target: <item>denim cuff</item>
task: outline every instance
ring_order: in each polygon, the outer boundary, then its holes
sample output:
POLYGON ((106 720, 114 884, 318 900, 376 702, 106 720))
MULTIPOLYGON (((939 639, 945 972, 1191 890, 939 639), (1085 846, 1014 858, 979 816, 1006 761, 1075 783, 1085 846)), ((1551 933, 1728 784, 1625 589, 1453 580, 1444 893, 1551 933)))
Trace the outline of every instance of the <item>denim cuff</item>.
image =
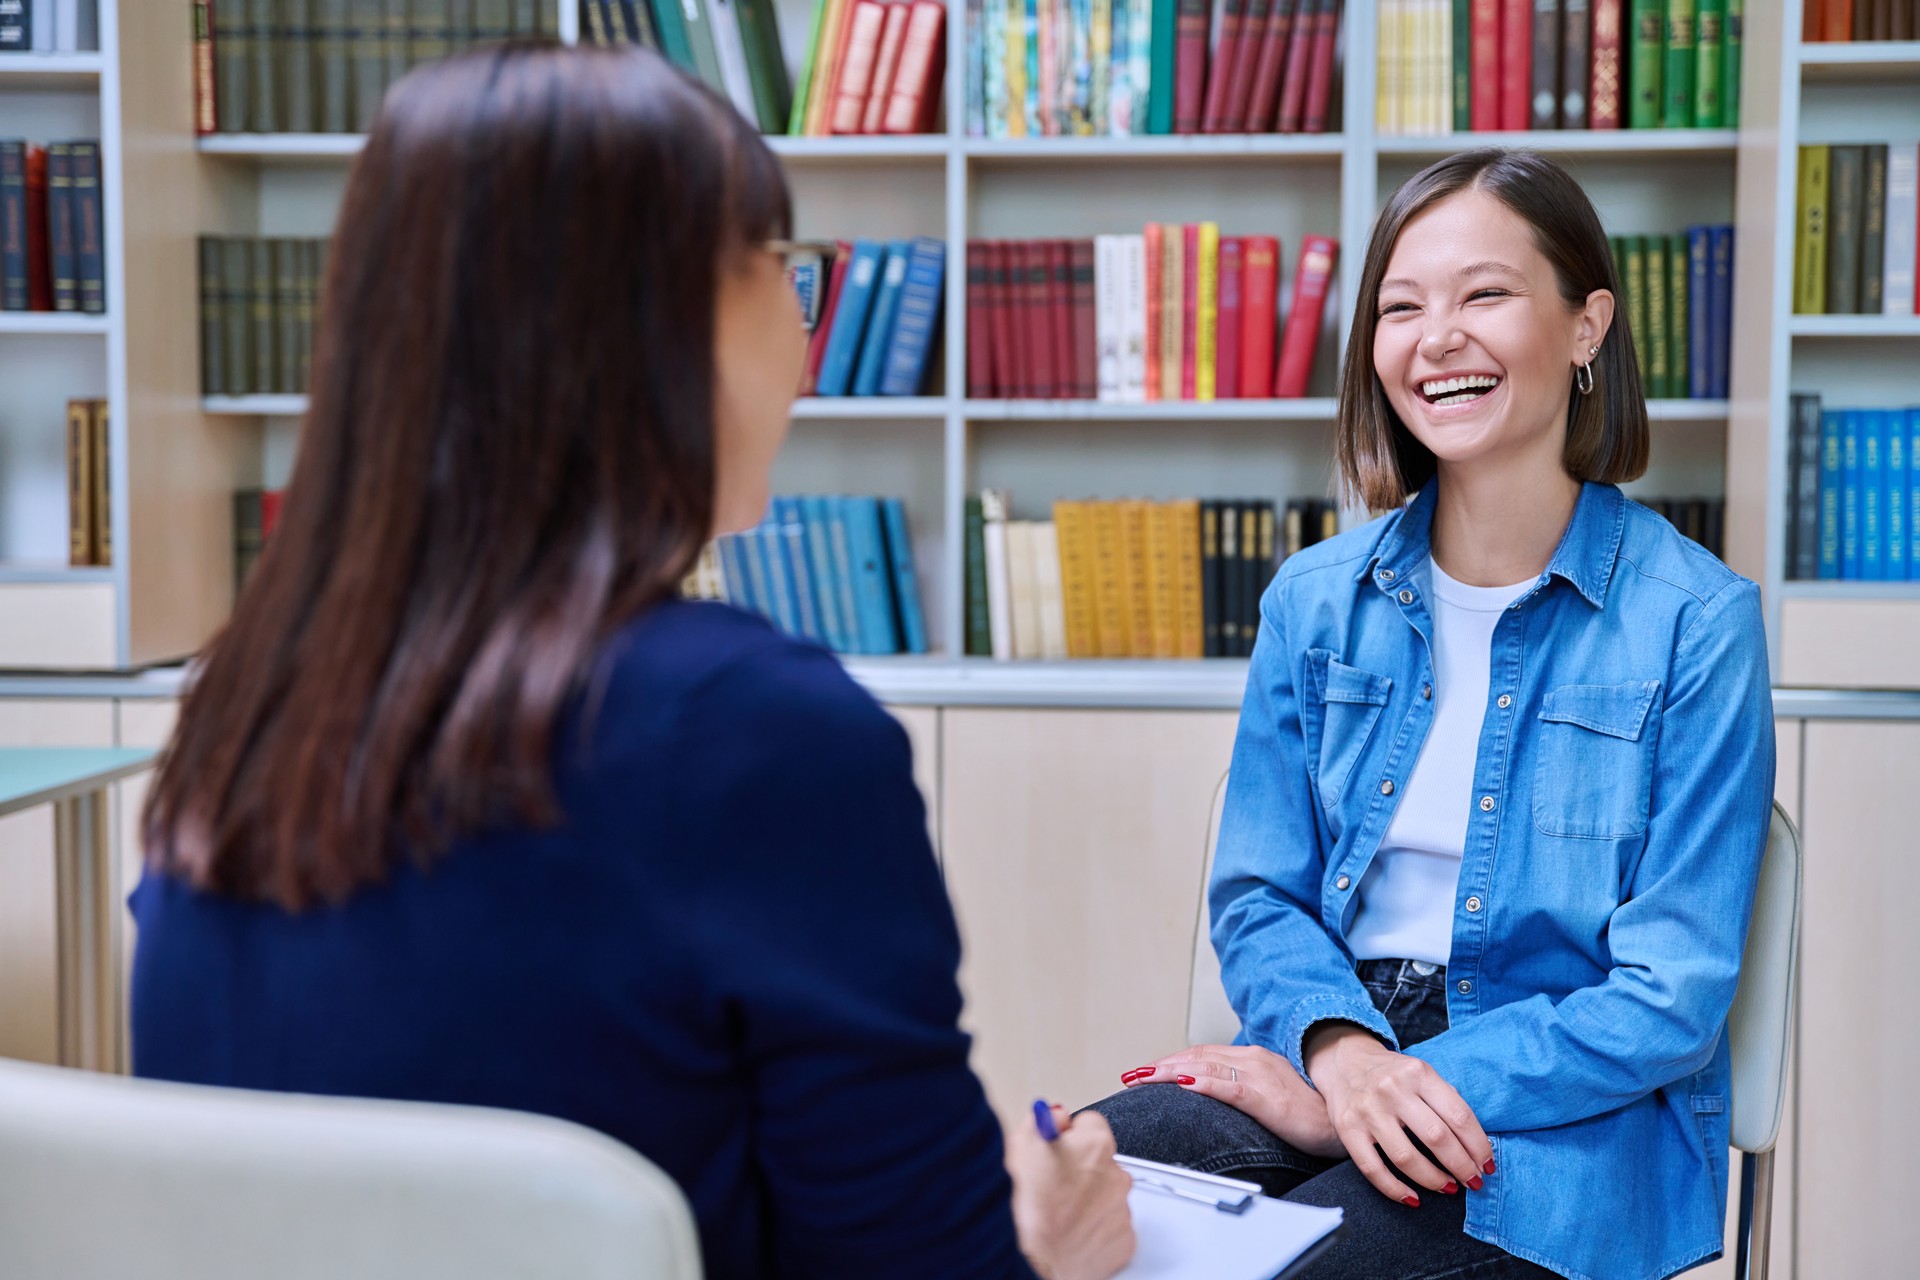
POLYGON ((1303 1055, 1304 1041, 1309 1031, 1317 1024, 1332 1020, 1353 1023, 1377 1035, 1396 1051, 1400 1048, 1397 1036, 1383 1014, 1369 1001, 1357 1001, 1340 995, 1316 995, 1301 1001, 1296 1007, 1288 1026, 1284 1048, 1300 1077, 1317 1090, 1306 1069, 1303 1055))

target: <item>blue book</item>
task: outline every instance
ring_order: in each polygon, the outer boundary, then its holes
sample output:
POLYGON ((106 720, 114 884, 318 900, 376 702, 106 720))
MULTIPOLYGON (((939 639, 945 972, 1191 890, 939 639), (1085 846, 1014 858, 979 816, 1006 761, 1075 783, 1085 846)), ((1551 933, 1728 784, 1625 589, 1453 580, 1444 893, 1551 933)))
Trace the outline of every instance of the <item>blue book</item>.
POLYGON ((1858 410, 1842 411, 1840 528, 1841 534, 1840 579, 1852 581, 1859 580, 1863 577, 1863 562, 1860 533, 1862 512, 1860 498, 1860 484, 1863 467, 1863 453, 1861 442, 1863 412, 1858 410))
POLYGON ((755 601, 756 610, 776 626, 780 625, 777 614, 763 540, 760 536, 761 525, 736 535, 746 566, 750 597, 755 601))
POLYGON ((819 609, 822 630, 829 648, 838 653, 849 652, 851 630, 841 610, 831 546, 830 518, 826 508, 827 499, 808 495, 797 500, 801 506, 809 573, 819 609))
POLYGON ((1885 564, 1886 536, 1884 513, 1886 491, 1886 414, 1880 410, 1861 410, 1861 434, 1860 508, 1861 579, 1870 581, 1885 580, 1885 564))
POLYGON ((862 654, 892 654, 900 651, 891 592, 892 570, 887 558, 880 503, 876 497, 859 496, 842 499, 852 574, 852 594, 858 618, 862 654))
POLYGON ((1709 227, 1711 276, 1707 298, 1709 347, 1708 352, 1709 398, 1724 399, 1729 396, 1730 341, 1733 243, 1734 229, 1729 224, 1709 227))
POLYGON ((800 634, 817 643, 826 644, 825 633, 821 624, 815 585, 805 546, 804 519, 799 500, 792 497, 774 497, 772 501, 775 526, 787 574, 793 585, 795 606, 800 634))
POLYGON ((1843 483, 1843 427, 1841 411, 1827 410, 1821 414, 1821 444, 1819 484, 1820 522, 1818 557, 1818 579, 1835 580, 1841 576, 1840 500, 1843 483))
POLYGON ((764 561, 774 621, 781 630, 792 637, 801 635, 790 569, 787 563, 784 542, 777 526, 771 517, 753 531, 752 536, 764 561))
POLYGON ((765 611, 753 595, 742 541, 739 535, 728 534, 717 539, 728 602, 740 608, 765 615, 765 611))
POLYGON ((820 396, 846 396, 849 392, 856 359, 877 288, 883 250, 879 242, 859 238, 848 261, 846 282, 841 291, 816 384, 816 394, 820 396))
POLYGON ((1708 349, 1710 341, 1710 235, 1707 226, 1695 226, 1687 229, 1688 259, 1688 371, 1688 398, 1710 398, 1710 380, 1708 349))
POLYGON ((912 240, 912 252, 878 394, 890 396, 911 396, 919 394, 924 384, 929 355, 938 329, 943 294, 945 243, 926 236, 912 240))
POLYGON ((1920 580, 1920 406, 1908 407, 1904 412, 1907 434, 1906 452, 1908 467, 1906 507, 1908 513, 1907 526, 1909 538, 1907 561, 1908 580, 1920 580))
POLYGON ((927 640, 915 566, 902 499, 890 497, 883 500, 882 506, 888 556, 891 564, 891 579, 904 652, 920 654, 927 652, 927 640))
POLYGON ((879 394, 882 374, 908 272, 911 242, 902 240, 889 243, 880 273, 880 279, 861 349, 852 393, 857 396, 873 396, 879 394))
POLYGON ((853 557, 851 552, 844 498, 836 496, 825 499, 833 564, 835 593, 848 642, 847 654, 865 653, 854 591, 853 557))
POLYGON ((1910 478, 1906 413, 1900 409, 1882 410, 1886 441, 1883 447, 1883 459, 1886 470, 1885 497, 1883 508, 1887 539, 1887 550, 1883 562, 1885 579, 1899 581, 1909 577, 1908 561, 1910 540, 1908 528, 1910 478))

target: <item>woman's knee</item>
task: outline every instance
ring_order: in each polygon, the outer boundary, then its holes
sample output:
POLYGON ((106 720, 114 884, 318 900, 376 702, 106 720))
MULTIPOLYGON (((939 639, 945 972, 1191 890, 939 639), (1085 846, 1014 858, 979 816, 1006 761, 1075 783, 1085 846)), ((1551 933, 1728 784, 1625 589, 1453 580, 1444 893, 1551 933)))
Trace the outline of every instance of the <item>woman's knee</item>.
POLYGON ((1099 1112, 1112 1128, 1120 1154, 1210 1172, 1223 1173, 1232 1170, 1282 1169, 1309 1173, 1327 1170, 1335 1163, 1297 1150, 1244 1113, 1216 1099, 1166 1083, 1137 1086, 1117 1092, 1085 1109, 1099 1112))

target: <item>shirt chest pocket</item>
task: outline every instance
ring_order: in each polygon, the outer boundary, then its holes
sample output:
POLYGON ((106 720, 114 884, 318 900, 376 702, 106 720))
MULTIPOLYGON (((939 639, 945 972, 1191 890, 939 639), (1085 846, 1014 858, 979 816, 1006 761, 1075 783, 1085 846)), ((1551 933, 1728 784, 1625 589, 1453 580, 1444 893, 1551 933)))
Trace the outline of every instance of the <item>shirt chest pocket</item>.
POLYGON ((1614 685, 1565 685, 1548 691, 1540 712, 1532 804, 1535 826, 1548 835, 1598 839, 1630 838, 1645 832, 1659 717, 1654 712, 1660 681, 1633 681, 1614 685))
POLYGON ((1330 807, 1338 800, 1387 703, 1392 684, 1391 678, 1346 665, 1323 650, 1309 654, 1318 689, 1321 718, 1317 776, 1322 805, 1330 807))

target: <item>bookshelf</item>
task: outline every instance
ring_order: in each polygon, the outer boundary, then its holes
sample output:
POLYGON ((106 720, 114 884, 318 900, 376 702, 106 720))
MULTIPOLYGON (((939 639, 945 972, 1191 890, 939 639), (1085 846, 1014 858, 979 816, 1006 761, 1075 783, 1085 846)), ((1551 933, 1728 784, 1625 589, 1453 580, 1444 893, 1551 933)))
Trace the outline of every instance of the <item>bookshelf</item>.
POLYGON ((1803 144, 1881 141, 1910 145, 1920 138, 1920 42, 1801 43, 1802 3, 1747 7, 1747 71, 1739 152, 1738 236, 1765 251, 1735 256, 1734 386, 1728 426, 1726 537, 1729 563, 1762 585, 1776 684, 1905 689, 1920 687, 1920 582, 1795 581, 1788 578, 1790 394, 1817 391, 1827 408, 1889 406, 1915 403, 1914 361, 1920 357, 1920 317, 1885 315, 1797 315, 1793 308, 1798 149, 1803 144))

